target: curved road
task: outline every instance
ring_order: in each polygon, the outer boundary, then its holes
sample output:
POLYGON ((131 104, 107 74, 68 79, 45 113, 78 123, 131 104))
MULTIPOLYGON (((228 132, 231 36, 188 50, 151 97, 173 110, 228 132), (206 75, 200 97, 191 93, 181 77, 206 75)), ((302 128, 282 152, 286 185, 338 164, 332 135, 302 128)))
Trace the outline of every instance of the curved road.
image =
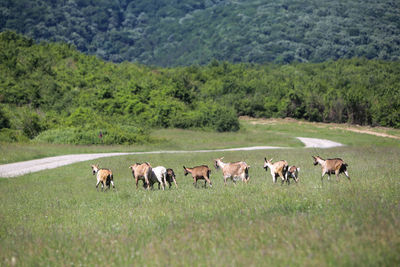
MULTIPOLYGON (((247 147, 226 149, 204 150, 182 151, 183 150, 175 151, 161 151, 139 152, 115 153, 78 154, 73 154, 60 156, 50 157, 39 159, 21 162, 0 165, 0 177, 6 178, 18 176, 33 172, 37 172, 42 170, 55 168, 66 165, 78 162, 91 160, 104 157, 108 157, 126 155, 162 154, 172 153, 170 154, 183 153, 201 153, 214 152, 237 151, 268 150, 266 149, 287 149, 287 147, 259 146, 247 147)), ((342 146, 342 144, 323 139, 310 138, 296 137, 304 143, 306 148, 312 147, 317 148, 328 148, 342 146)))

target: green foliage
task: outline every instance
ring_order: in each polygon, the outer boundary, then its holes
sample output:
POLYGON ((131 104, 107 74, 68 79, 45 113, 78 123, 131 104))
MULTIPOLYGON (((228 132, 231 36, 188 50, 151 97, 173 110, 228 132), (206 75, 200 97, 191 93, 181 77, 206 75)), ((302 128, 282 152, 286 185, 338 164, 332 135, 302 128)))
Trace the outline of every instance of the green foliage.
POLYGON ((178 114, 172 121, 172 126, 180 128, 206 128, 215 130, 219 132, 232 131, 236 131, 240 128, 238 119, 236 114, 233 108, 222 106, 214 102, 210 101, 211 102, 200 102, 196 104, 196 109, 182 114, 178 114))
POLYGON ((10 121, 8 117, 5 113, 1 105, 0 107, 0 130, 4 128, 9 128, 10 126, 10 121))
POLYGON ((199 64, 204 65, 215 59, 233 62, 250 62, 261 63, 272 62, 283 64, 294 62, 318 62, 356 57, 365 57, 369 59, 398 60, 400 56, 400 32, 398 11, 400 7, 398 1, 386 0, 372 1, 354 0, 350 1, 332 0, 285 0, 263 1, 256 0, 238 1, 219 0, 215 1, 205 0, 196 1, 188 0, 181 1, 161 0, 88 1, 2 0, 0 4, 0 30, 11 29, 39 40, 66 42, 73 45, 82 52, 93 54, 114 62, 130 61, 161 66, 171 66, 199 64))
POLYGON ((108 125, 108 127, 91 129, 86 127, 82 128, 73 127, 69 128, 60 128, 48 130, 43 132, 34 139, 34 142, 42 143, 63 144, 102 144, 106 145, 117 144, 129 144, 150 142, 148 135, 143 129, 139 129, 133 126, 125 127, 108 125))
MULTIPOLYGON (((29 140, 29 139, 23 132, 19 130, 15 130, 7 128, 2 128, 4 129, 0 129, 0 142, 14 143, 15 142, 28 142, 29 140)), ((5 151, 2 152, 5 153, 5 151)))
POLYGON ((24 113, 22 119, 22 129, 24 133, 27 137, 31 139, 38 135, 42 130, 42 126, 40 122, 39 116, 35 113, 24 113))
POLYGON ((0 36, 0 67, 0 81, 1 127, 22 132, 28 138, 32 139, 45 130, 64 129, 75 129, 67 131, 73 138, 63 143, 75 143, 80 139, 97 143, 98 139, 78 138, 79 130, 107 131, 115 142, 124 143, 141 142, 148 131, 138 134, 137 138, 130 136, 128 131, 120 131, 127 136, 126 140, 113 133, 113 129, 121 129, 126 126, 141 129, 152 127, 206 128, 218 131, 237 131, 239 127, 237 116, 268 117, 289 117, 314 121, 346 123, 400 127, 399 107, 400 103, 400 66, 398 61, 391 62, 378 60, 354 59, 331 61, 320 63, 300 63, 285 65, 234 64, 215 60, 210 65, 173 68, 152 68, 127 62, 116 64, 103 61, 95 57, 82 54, 69 45, 54 43, 35 44, 32 40, 11 32, 2 32, 0 36))

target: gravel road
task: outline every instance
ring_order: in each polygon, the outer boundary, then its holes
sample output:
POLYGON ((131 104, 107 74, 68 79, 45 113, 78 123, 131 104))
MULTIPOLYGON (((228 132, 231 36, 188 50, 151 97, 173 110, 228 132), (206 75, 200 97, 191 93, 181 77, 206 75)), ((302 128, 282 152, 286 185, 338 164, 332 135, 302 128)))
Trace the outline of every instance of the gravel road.
MULTIPOLYGON (((248 147, 226 149, 204 150, 182 151, 183 150, 173 151, 161 151, 139 152, 115 153, 78 154, 73 154, 60 156, 50 157, 39 159, 0 165, 0 177, 7 178, 15 177, 33 172, 37 172, 42 170, 55 168, 66 165, 72 164, 78 162, 92 160, 105 157, 121 156, 126 155, 164 154, 189 153, 203 153, 214 152, 237 151, 268 150, 266 149, 288 149, 288 147, 258 146, 248 147)), ((304 143, 306 148, 312 147, 317 148, 328 148, 342 146, 342 144, 323 139, 310 138, 296 137, 304 143)))

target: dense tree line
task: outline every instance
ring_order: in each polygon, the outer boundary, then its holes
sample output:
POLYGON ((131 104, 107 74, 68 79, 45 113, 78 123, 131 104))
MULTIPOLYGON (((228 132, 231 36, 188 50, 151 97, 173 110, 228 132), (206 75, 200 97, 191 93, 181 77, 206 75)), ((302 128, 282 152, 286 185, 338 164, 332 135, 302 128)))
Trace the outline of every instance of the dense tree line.
POLYGON ((260 0, 233 1, 229 0, 117 0, 113 1, 101 0, 1 0, 0 5, 0 30, 11 29, 35 39, 71 43, 80 51, 115 62, 130 61, 148 65, 167 66, 177 66, 198 64, 203 65, 209 64, 213 59, 234 63, 243 62, 261 63, 320 62, 345 58, 364 57, 369 59, 400 60, 400 2, 391 0, 260 0))
POLYGON ((235 64, 215 60, 204 66, 197 65, 171 68, 151 67, 126 62, 118 64, 104 61, 96 57, 83 54, 70 45, 61 43, 36 43, 30 39, 9 31, 0 34, 0 140, 11 140, 35 139, 39 141, 69 143, 129 143, 149 141, 149 130, 154 127, 200 128, 218 131, 235 131, 239 129, 238 116, 243 115, 258 117, 288 117, 325 122, 354 123, 366 125, 379 125, 400 128, 400 61, 357 59, 330 61, 322 63, 296 63, 284 65, 269 64, 265 65, 246 63, 235 64), (100 131, 104 134, 102 139, 97 138, 100 131))

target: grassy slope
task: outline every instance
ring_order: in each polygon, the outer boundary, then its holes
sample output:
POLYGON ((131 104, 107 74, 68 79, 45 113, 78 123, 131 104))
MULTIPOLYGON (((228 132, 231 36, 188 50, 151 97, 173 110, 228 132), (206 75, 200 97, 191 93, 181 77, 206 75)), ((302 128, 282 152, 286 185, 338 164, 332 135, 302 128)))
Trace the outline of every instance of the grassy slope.
MULTIPOLYGON (((79 146, 44 144, 20 144, 0 143, 0 164, 20 161, 58 155, 81 153, 122 152, 164 150, 185 150, 226 148, 265 145, 285 147, 301 147, 304 145, 293 137, 305 137, 324 138, 343 143, 344 144, 354 146, 366 146, 375 144, 378 139, 379 145, 388 146, 400 146, 400 141, 390 138, 378 138, 372 135, 355 133, 344 130, 345 125, 302 122, 291 120, 250 120, 241 118, 241 130, 238 132, 230 132, 222 133, 175 129, 162 129, 153 131, 152 136, 154 139, 159 141, 151 144, 147 144, 130 146, 89 146, 83 145, 79 146)), ((381 133, 386 133, 396 136, 400 138, 400 130, 396 129, 390 129, 359 127, 365 129, 381 133)))
MULTIPOLYGON (((95 179, 90 172, 89 161, 12 179, 0 179, 0 263, 9 265, 13 256, 22 265, 68 265, 72 264, 99 265, 153 264, 162 265, 273 265, 393 265, 400 262, 400 218, 399 214, 400 184, 395 171, 400 163, 400 148, 398 140, 388 141, 384 138, 355 133, 331 131, 327 129, 295 124, 279 123, 274 125, 246 125, 247 132, 259 131, 259 135, 271 136, 270 131, 280 135, 297 135, 326 138, 351 144, 345 147, 317 151, 324 157, 340 156, 348 163, 352 182, 346 180, 325 182, 322 187, 320 180, 320 167, 313 167, 311 156, 316 150, 301 148, 248 152, 210 153, 193 154, 130 156, 99 159, 101 165, 113 168, 117 188, 115 192, 100 193, 94 189, 95 179), (251 184, 234 186, 230 184, 224 188, 221 172, 213 169, 212 178, 214 185, 213 189, 193 188, 191 178, 182 175, 182 165, 212 164, 212 159, 223 155, 227 161, 246 160, 251 166, 251 184), (141 189, 136 192, 128 166, 135 161, 148 161, 154 165, 164 165, 175 169, 180 189, 147 192, 141 189), (262 170, 263 156, 286 160, 301 167, 301 181, 298 185, 282 186, 272 184, 270 174, 262 170)), ((210 140, 208 134, 197 134, 196 139, 210 140)), ((174 133, 180 140, 186 133, 174 133)))

